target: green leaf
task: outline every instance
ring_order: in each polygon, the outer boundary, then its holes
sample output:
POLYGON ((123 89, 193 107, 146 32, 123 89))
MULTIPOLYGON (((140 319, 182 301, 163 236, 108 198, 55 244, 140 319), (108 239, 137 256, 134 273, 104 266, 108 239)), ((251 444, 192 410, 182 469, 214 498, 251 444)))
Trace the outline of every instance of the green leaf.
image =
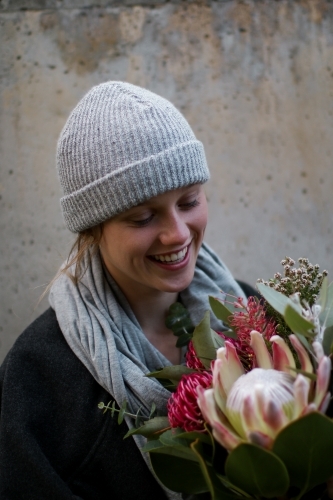
POLYGON ((166 326, 173 331, 174 335, 179 336, 185 334, 190 334, 194 331, 194 326, 191 319, 188 311, 180 302, 176 302, 170 306, 167 317, 165 323, 166 326))
POLYGON ((290 329, 294 332, 300 333, 307 338, 314 339, 315 333, 311 331, 314 329, 314 324, 306 319, 296 310, 294 305, 288 304, 285 309, 283 315, 286 322, 290 329))
POLYGON ((250 495, 256 495, 268 498, 272 498, 281 496, 285 494, 289 487, 289 479, 287 470, 282 460, 270 451, 252 444, 246 443, 237 446, 229 455, 226 461, 225 470, 227 478, 236 486, 250 495))
POLYGON ((203 450, 202 443, 198 440, 191 444, 191 448, 196 455, 200 465, 202 473, 205 479, 211 494, 211 500, 230 500, 239 499, 239 497, 232 494, 229 489, 224 486, 216 475, 214 470, 212 466, 205 460, 203 450))
POLYGON ((176 347, 182 347, 188 344, 192 338, 192 334, 189 334, 185 333, 181 335, 177 338, 176 347))
POLYGON ((303 335, 298 333, 299 332, 295 332, 295 334, 300 341, 307 350, 312 353, 313 352, 311 347, 308 341, 303 335))
POLYGON ((183 375, 193 373, 196 371, 183 365, 173 365, 171 366, 167 366, 162 369, 155 372, 151 372, 146 375, 146 377, 153 377, 159 379, 168 379, 174 381, 179 381, 183 375))
POLYGON ((294 372, 298 374, 301 374, 306 377, 313 381, 315 381, 317 380, 317 376, 315 373, 311 373, 301 369, 295 368, 290 366, 289 369, 294 372))
POLYGON ((177 437, 188 440, 192 442, 196 440, 202 441, 202 442, 207 444, 210 445, 212 444, 210 436, 203 432, 191 431, 193 432, 184 432, 180 433, 177 437))
MULTIPOLYGON (((326 301, 325 307, 322 311, 319 317, 320 321, 320 324, 326 326, 326 328, 332 326, 333 326, 333 283, 332 281, 328 287, 327 286, 326 301)), ((325 277, 323 281, 327 283, 327 277, 325 277)), ((324 284, 323 282, 322 289, 324 284)))
POLYGON ((170 427, 169 419, 165 416, 159 416, 149 420, 145 422, 141 427, 132 429, 129 430, 124 437, 124 439, 130 436, 135 434, 142 435, 149 438, 153 438, 153 437, 157 438, 159 433, 166 429, 170 427))
POLYGON ((291 485, 300 488, 303 494, 315 486, 325 482, 329 477, 333 475, 333 462, 330 458, 332 453, 333 445, 333 421, 319 412, 313 412, 291 423, 280 432, 275 441, 272 450, 284 463, 288 470, 290 478, 291 485))
POLYGON ((212 310, 215 315, 218 319, 223 321, 223 323, 231 328, 229 321, 229 320, 232 315, 232 311, 226 307, 222 301, 214 297, 210 296, 209 297, 209 302, 212 310))
POLYGON ((127 405, 127 401, 124 401, 122 405, 118 414, 118 419, 117 421, 119 425, 123 422, 125 412, 126 412, 127 405))
POLYGON ((185 460, 197 462, 197 458, 195 454, 194 454, 189 446, 178 446, 173 443, 169 446, 163 444, 160 440, 154 440, 148 441, 142 449, 143 452, 149 452, 151 457, 154 453, 162 454, 185 459, 185 460))
POLYGON ((205 314, 203 319, 194 330, 193 335, 192 341, 196 353, 205 368, 209 369, 211 361, 215 359, 216 357, 217 344, 219 341, 217 337, 222 340, 210 327, 210 313, 208 310, 205 314))
POLYGON ((224 336, 229 337, 227 338, 237 339, 238 337, 236 333, 234 332, 236 331, 230 330, 225 330, 227 331, 223 331, 224 336))
POLYGON ((190 495, 203 493, 209 491, 205 480, 202 474, 200 466, 198 462, 190 461, 173 455, 172 460, 168 455, 156 453, 150 453, 151 464, 154 472, 158 478, 165 486, 173 491, 180 492, 190 495))
POLYGON ((292 305, 301 314, 301 307, 293 303, 288 297, 272 288, 263 284, 258 282, 257 287, 260 293, 269 304, 279 313, 283 316, 287 305, 292 305))
POLYGON ((161 434, 161 435, 159 439, 161 443, 165 446, 172 446, 180 448, 185 448, 189 449, 190 443, 186 440, 179 437, 179 434, 182 433, 181 429, 170 429, 161 434))
POLYGON ((333 351, 333 325, 328 327, 327 327, 324 332, 322 345, 325 353, 328 357, 333 351))

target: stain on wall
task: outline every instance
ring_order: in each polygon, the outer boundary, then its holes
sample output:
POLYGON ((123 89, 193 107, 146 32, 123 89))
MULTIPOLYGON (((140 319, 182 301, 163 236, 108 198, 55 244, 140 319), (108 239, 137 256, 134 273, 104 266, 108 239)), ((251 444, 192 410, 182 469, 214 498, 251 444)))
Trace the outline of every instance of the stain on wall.
POLYGON ((0 358, 4 356, 22 329, 48 305, 45 299, 36 307, 44 287, 52 278, 70 248, 73 236, 64 228, 59 205, 60 190, 55 167, 55 149, 58 136, 70 111, 91 86, 110 79, 127 81, 144 86, 170 99, 186 116, 198 137, 204 144, 213 180, 205 187, 209 201, 210 221, 207 230, 207 241, 214 247, 236 276, 253 284, 257 277, 269 278, 278 270, 280 261, 286 254, 296 258, 304 255, 329 270, 332 279, 333 147, 333 3, 325 0, 180 1, 44 0, 0 0, 0 281, 0 358))

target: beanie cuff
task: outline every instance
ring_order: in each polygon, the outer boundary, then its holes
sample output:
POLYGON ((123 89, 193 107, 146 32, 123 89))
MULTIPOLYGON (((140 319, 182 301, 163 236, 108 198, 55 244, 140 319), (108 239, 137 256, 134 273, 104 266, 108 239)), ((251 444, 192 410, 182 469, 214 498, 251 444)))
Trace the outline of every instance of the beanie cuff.
POLYGON ((70 231, 76 233, 92 227, 153 197, 168 191, 195 184, 204 183, 210 178, 203 146, 200 141, 193 140, 163 151, 159 154, 148 157, 143 160, 118 169, 75 192, 61 198, 61 204, 66 224, 70 231))

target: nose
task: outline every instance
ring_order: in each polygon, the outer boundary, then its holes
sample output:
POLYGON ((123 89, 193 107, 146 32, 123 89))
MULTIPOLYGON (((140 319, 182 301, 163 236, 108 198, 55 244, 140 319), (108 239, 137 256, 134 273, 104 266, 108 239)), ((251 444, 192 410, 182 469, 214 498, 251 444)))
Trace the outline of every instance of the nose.
POLYGON ((190 241, 190 229, 188 226, 184 213, 179 212, 175 211, 166 215, 163 221, 159 237, 160 240, 163 245, 168 246, 182 245, 190 241))

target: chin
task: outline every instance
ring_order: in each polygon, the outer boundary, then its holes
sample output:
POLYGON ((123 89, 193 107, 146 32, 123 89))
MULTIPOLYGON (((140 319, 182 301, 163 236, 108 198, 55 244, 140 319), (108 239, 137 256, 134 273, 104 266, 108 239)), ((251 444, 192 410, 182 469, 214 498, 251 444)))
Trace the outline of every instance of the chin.
POLYGON ((190 284, 192 282, 194 273, 189 278, 185 279, 178 280, 177 282, 171 283, 167 283, 163 286, 162 284, 161 288, 161 292, 162 291, 170 293, 179 293, 186 289, 190 284))

